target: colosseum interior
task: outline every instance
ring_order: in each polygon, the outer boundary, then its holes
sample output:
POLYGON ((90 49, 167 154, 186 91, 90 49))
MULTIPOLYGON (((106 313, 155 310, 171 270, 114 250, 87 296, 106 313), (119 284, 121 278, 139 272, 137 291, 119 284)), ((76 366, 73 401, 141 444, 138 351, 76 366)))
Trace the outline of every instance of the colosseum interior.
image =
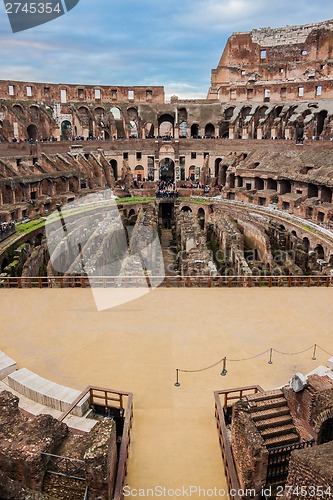
MULTIPOLYGON (((238 358, 228 371, 227 387, 254 386, 259 383, 272 390, 283 385, 298 372, 309 373, 333 351, 330 333, 333 274, 333 20, 322 23, 232 34, 212 75, 207 99, 182 100, 174 95, 167 104, 163 87, 70 85, 0 80, 0 273, 2 329, 1 337, 1 392, 0 397, 3 447, 0 451, 0 498, 84 498, 124 498, 124 484, 138 489, 164 483, 168 488, 215 485, 220 491, 238 487, 236 498, 275 498, 280 485, 292 485, 284 498, 297 498, 293 491, 300 471, 318 486, 333 487, 331 474, 313 472, 321 461, 332 459, 333 372, 333 360, 308 377, 300 393, 285 386, 279 393, 252 395, 237 403, 231 422, 228 405, 222 408, 220 391, 216 397, 220 443, 225 442, 222 427, 232 424, 231 441, 234 455, 221 456, 212 407, 213 394, 222 384, 216 373, 200 370, 218 358, 238 358), (76 416, 63 414, 90 383, 90 406, 100 387, 123 387, 131 393, 104 389, 104 412, 115 420, 103 420, 93 428, 73 420, 76 416), (261 433, 279 427, 270 421, 258 428, 251 417, 252 405, 261 405, 266 396, 282 408, 275 419, 287 414, 274 442, 261 433), (271 445, 283 448, 292 444, 289 476, 267 478, 271 445), (70 474, 40 458, 66 455, 76 467, 70 474), (35 448, 23 437, 16 450, 8 443, 26 427, 34 438, 35 448), (74 390, 70 403, 42 392, 48 383, 52 393, 74 390), (279 355, 268 364, 256 355, 275 346, 279 355), (85 470, 85 489, 63 481, 78 481, 78 461, 85 470), (111 288, 120 299, 114 308, 100 296, 111 288), (316 353, 286 359, 281 355, 305 352, 310 345, 323 346, 316 353), (65 479, 47 493, 50 474, 65 479), (128 457, 132 420, 132 392, 134 396, 133 440, 128 457), (263 489, 274 486, 270 496, 264 496, 263 489), (254 488, 255 495, 246 496, 245 488, 254 488), (103 444, 103 453, 96 450, 96 441, 103 444), (129 295, 135 286, 145 290, 129 295), (25 465, 30 456, 34 466, 25 465)), ((203 497, 196 490, 192 498, 203 497)))

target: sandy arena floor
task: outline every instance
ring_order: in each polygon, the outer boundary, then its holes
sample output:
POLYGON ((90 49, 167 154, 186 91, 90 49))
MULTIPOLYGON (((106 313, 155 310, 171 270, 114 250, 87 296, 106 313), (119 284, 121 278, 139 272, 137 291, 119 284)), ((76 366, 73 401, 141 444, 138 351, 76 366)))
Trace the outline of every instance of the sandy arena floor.
POLYGON ((273 365, 268 365, 267 355, 250 361, 228 363, 228 376, 220 377, 221 365, 202 373, 180 375, 181 387, 175 388, 175 369, 199 369, 212 364, 224 356, 235 359, 250 357, 272 347, 285 352, 301 351, 316 343, 333 353, 333 289, 158 289, 141 298, 109 310, 97 312, 90 290, 75 289, 53 290, 0 290, 1 318, 0 349, 17 361, 20 367, 26 367, 49 379, 80 390, 90 384, 131 391, 134 395, 134 425, 129 467, 128 484, 133 488, 200 486, 205 489, 226 487, 214 417, 214 390, 244 385, 261 384, 266 390, 286 383, 296 371, 309 372, 319 364, 326 364, 328 355, 319 350, 317 361, 311 361, 312 351, 294 356, 274 355, 273 365))

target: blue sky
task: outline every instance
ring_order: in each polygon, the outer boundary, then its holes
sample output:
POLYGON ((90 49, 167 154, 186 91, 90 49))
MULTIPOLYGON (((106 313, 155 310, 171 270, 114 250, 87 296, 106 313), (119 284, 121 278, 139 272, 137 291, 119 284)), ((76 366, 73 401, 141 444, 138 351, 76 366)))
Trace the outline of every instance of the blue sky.
POLYGON ((167 97, 175 94, 184 98, 205 97, 210 84, 210 71, 217 65, 228 36, 234 31, 244 31, 267 26, 273 27, 322 21, 333 17, 332 2, 327 0, 281 0, 274 2, 261 0, 80 0, 79 4, 66 15, 44 25, 23 32, 12 34, 2 1, 0 7, 0 79, 12 79, 27 81, 112 85, 165 85, 167 97))

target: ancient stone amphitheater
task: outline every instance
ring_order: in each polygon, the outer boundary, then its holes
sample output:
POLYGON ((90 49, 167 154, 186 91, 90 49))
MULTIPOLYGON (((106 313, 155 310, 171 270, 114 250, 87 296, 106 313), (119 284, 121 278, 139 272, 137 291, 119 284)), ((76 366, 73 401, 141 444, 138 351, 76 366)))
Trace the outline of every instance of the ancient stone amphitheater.
MULTIPOLYGON (((143 484, 190 485, 198 477, 206 487, 216 483, 221 488, 254 488, 258 499, 264 486, 281 484, 268 481, 266 454, 261 455, 260 475, 252 474, 257 465, 253 447, 262 451, 259 437, 255 443, 235 426, 238 444, 242 443, 244 455, 236 465, 230 455, 225 456, 226 482, 209 410, 212 392, 220 382, 209 375, 186 392, 184 400, 174 394, 173 371, 181 364, 202 369, 228 347, 238 359, 251 356, 254 342, 261 352, 272 345, 288 344, 287 352, 301 351, 309 343, 318 342, 329 350, 330 301, 333 279, 333 20, 321 23, 277 29, 266 28, 231 35, 212 77, 207 99, 180 100, 176 95, 166 102, 163 87, 73 85, 2 80, 0 84, 0 257, 3 329, 0 348, 23 365, 56 382, 82 389, 93 382, 100 387, 125 387, 139 395, 137 427, 127 480, 137 489, 143 484), (122 299, 114 310, 98 314, 89 289, 159 288, 153 298, 149 293, 126 306, 122 299), (204 456, 212 457, 209 470, 203 475, 204 456), (205 444, 197 438, 186 448, 200 428, 205 444), (140 325, 142 341, 131 335, 140 325), (190 355, 182 341, 186 337, 192 347, 190 355), (144 249, 154 248, 148 263, 144 249), (160 247, 151 245, 157 234, 160 247), (174 444, 172 453, 167 445, 170 439, 174 444), (226 328, 221 340, 219 327, 226 328), (154 456, 160 446, 161 458, 154 456), (156 330, 166 334, 156 338, 156 330), (256 320, 260 310, 262 324, 256 320)), ((123 498, 133 408, 123 406, 123 398, 131 400, 131 393, 104 389, 104 410, 113 409, 111 393, 118 403, 115 419, 121 421, 121 433, 112 429, 112 445, 103 440, 110 460, 102 463, 113 475, 100 484, 87 455, 99 466, 94 443, 104 431, 99 427, 79 457, 85 464, 86 498, 123 498), (116 440, 119 445, 116 465, 116 440)), ((50 471, 38 458, 31 478, 23 465, 30 452, 23 439, 22 454, 15 457, 16 469, 11 468, 0 453, 1 498, 52 498, 43 491, 43 474, 50 471)), ((16 366, 11 358, 4 357, 3 386, 27 397, 37 393, 36 401, 48 407, 50 396, 42 391, 44 382, 23 371, 20 384, 15 381, 16 366)), ((316 397, 316 416, 321 415, 320 405, 331 422, 331 386, 325 377, 325 384, 312 379, 308 392, 316 397)), ((298 434, 323 444, 320 424, 311 426, 306 411, 297 415, 292 407, 286 426, 295 420, 298 434)), ((78 444, 58 445, 67 432, 64 424, 49 424, 55 445, 50 448, 39 442, 37 449, 62 457, 78 444)), ((280 386, 298 370, 311 371, 306 361, 283 366, 283 379, 278 368, 265 375, 269 388, 280 386)), ((17 401, 2 395, 10 435, 27 425, 17 409, 17 401)), ((260 365, 255 360, 249 368, 230 376, 234 386, 260 383, 260 365)), ((293 458, 289 484, 294 484, 298 468, 314 467, 293 458)), ((223 444, 222 417, 218 393, 217 418, 223 444)), ((260 405, 265 396, 250 396, 246 402, 260 405)), ((57 498, 68 498, 65 485, 60 485, 57 498)), ((267 400, 283 399, 282 391, 267 396, 267 400)), ((77 408, 77 392, 67 404, 77 408)), ((77 477, 58 468, 59 476, 77 477)), ((91 404, 99 389, 89 390, 91 404)), ((25 411, 34 414, 27 400, 25 411)), ((279 447, 291 444, 279 439, 279 447)), ((332 378, 325 369, 320 375, 332 378)), ((251 426, 239 408, 238 413, 251 426)))

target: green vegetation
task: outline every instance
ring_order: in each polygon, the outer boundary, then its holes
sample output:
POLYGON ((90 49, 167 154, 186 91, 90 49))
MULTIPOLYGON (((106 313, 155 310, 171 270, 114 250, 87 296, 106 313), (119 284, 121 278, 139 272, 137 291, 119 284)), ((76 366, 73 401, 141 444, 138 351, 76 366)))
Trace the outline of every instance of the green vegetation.
POLYGON ((45 219, 43 218, 39 218, 33 220, 26 223, 18 224, 16 225, 16 229, 17 233, 22 234, 28 234, 33 231, 40 228, 43 228, 45 224, 45 219))
POLYGON ((156 198, 153 196, 143 196, 145 197, 137 196, 132 196, 134 197, 130 197, 120 198, 116 200, 118 206, 119 205, 135 203, 149 203, 155 201, 156 198))

